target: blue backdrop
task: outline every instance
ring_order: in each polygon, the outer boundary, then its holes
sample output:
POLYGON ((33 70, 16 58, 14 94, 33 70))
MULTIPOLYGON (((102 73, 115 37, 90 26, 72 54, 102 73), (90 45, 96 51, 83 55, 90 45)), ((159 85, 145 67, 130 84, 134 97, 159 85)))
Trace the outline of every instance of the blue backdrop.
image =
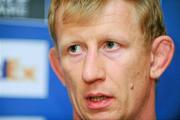
MULTIPOLYGON (((180 27, 180 0, 162 0, 162 6, 164 13, 165 23, 167 27, 168 34, 173 38, 176 46, 175 54, 173 60, 171 64, 163 75, 160 79, 158 83, 157 88, 156 106, 157 118, 160 119, 180 119, 180 76, 179 78, 180 70, 180 62, 178 62, 180 59, 180 53, 179 55, 180 47, 180 33, 178 28, 180 27)), ((72 119, 72 110, 67 93, 66 94, 66 89, 62 86, 50 67, 48 63, 49 72, 48 76, 48 97, 43 99, 13 98, 0 97, 0 116, 42 116, 48 120, 55 119, 72 119)), ((49 44, 49 48, 53 46, 50 36, 48 32, 47 23, 41 22, 23 23, 17 24, 5 22, 0 22, 0 38, 5 39, 3 38, 30 39, 39 39, 47 41, 49 44)), ((4 51, 0 51, 0 54, 4 51)))

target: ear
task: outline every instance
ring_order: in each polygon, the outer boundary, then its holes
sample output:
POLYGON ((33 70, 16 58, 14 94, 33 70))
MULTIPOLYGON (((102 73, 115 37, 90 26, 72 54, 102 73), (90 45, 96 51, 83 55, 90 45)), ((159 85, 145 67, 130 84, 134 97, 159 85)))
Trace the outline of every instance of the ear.
POLYGON ((151 60, 150 77, 153 79, 158 79, 162 74, 168 66, 170 63, 172 59, 174 52, 174 43, 172 39, 168 36, 164 36, 166 35, 158 37, 153 41, 152 45, 151 54, 151 60))
POLYGON ((60 61, 57 50, 55 48, 51 48, 49 54, 50 63, 53 70, 57 76, 58 78, 65 87, 65 85, 64 76, 62 66, 60 65, 60 61))

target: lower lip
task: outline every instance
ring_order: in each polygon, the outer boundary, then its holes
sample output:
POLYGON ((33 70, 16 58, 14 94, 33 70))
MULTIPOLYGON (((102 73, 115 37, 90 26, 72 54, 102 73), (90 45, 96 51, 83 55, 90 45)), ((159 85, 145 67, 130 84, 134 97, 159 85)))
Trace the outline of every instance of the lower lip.
POLYGON ((107 108, 112 104, 113 98, 109 98, 99 101, 95 102, 93 101, 87 100, 87 107, 92 110, 98 110, 107 108))

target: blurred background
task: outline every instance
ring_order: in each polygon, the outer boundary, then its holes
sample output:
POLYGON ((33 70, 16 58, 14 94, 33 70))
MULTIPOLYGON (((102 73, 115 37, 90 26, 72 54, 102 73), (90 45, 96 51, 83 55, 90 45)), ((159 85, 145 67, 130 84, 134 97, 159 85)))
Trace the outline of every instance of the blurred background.
MULTIPOLYGON (((53 46, 50 35, 48 31, 47 16, 50 0, 0 0, 0 120, 47 120, 62 119, 67 120, 72 119, 72 108, 65 88, 61 84, 50 67, 48 56, 49 49, 53 46)), ((174 40, 176 47, 175 55, 171 64, 158 82, 156 93, 156 111, 158 120, 175 120, 180 119, 180 70, 180 55, 178 51, 180 51, 180 33, 179 29, 180 25, 180 0, 162 0, 161 2, 164 14, 164 18, 168 33, 174 40)))

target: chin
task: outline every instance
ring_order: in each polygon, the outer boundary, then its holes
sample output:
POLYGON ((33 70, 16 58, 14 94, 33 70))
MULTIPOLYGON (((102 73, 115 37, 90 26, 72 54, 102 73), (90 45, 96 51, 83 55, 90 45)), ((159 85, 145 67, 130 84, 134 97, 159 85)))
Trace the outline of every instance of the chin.
POLYGON ((111 115, 107 112, 105 113, 95 113, 92 115, 87 115, 87 117, 82 119, 93 120, 123 120, 123 117, 119 115, 121 114, 111 114, 111 115))

